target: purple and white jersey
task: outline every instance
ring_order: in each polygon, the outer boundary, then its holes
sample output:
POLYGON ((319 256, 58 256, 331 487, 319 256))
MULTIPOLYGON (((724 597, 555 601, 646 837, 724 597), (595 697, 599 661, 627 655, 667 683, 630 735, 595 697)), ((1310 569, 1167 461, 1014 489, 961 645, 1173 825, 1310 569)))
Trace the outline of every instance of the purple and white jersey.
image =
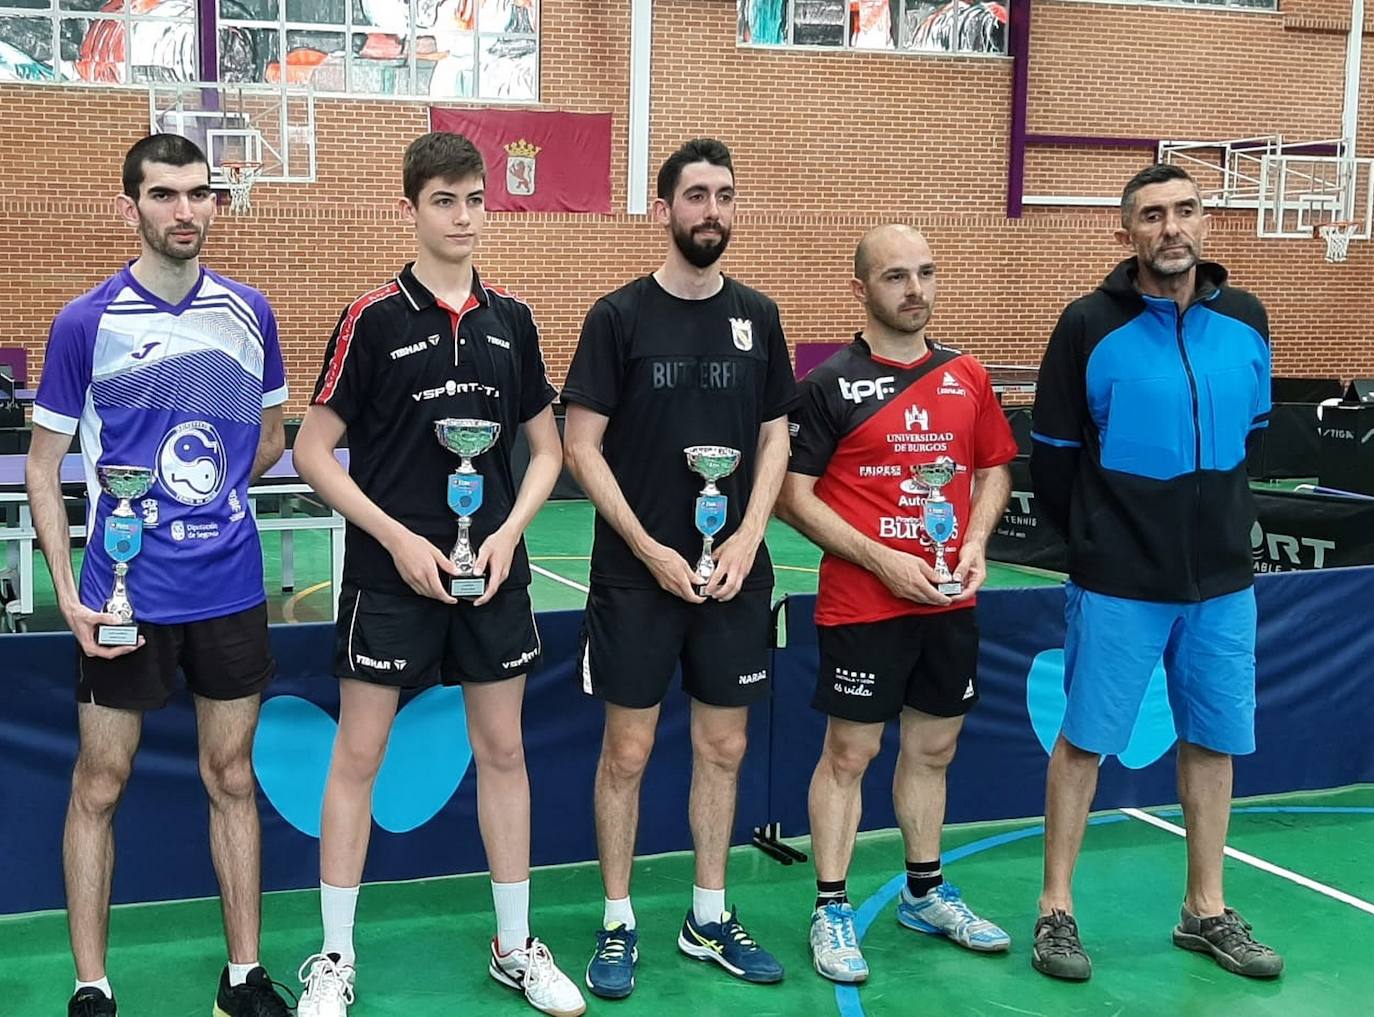
POLYGON ((81 603, 97 611, 111 594, 114 566, 104 547, 105 520, 118 503, 98 486, 96 465, 146 466, 156 473, 153 488, 132 506, 144 523, 142 549, 129 568, 128 588, 139 621, 173 625, 222 616, 253 607, 265 600, 260 542, 246 496, 260 435, 262 408, 280 405, 288 398, 275 318, 266 298, 254 289, 203 269, 195 288, 176 306, 169 305, 141 286, 127 267, 68 305, 54 318, 33 415, 34 423, 63 434, 79 433, 88 491, 88 540, 80 584, 81 603))

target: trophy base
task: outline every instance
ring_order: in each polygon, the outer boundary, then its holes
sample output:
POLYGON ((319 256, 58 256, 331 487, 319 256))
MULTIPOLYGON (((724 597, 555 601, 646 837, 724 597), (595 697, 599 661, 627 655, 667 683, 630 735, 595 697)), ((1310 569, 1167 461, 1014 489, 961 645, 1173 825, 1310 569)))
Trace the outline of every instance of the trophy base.
POLYGON ((486 590, 486 578, 481 576, 452 578, 449 587, 450 595, 456 598, 473 599, 482 596, 486 590))
POLYGON ((957 596, 963 592, 962 583, 958 580, 950 580, 952 581, 940 582, 936 587, 938 593, 950 597, 957 596))
POLYGON ((117 647, 138 645, 138 624, 127 624, 125 625, 101 625, 97 627, 97 645, 104 647, 117 647))

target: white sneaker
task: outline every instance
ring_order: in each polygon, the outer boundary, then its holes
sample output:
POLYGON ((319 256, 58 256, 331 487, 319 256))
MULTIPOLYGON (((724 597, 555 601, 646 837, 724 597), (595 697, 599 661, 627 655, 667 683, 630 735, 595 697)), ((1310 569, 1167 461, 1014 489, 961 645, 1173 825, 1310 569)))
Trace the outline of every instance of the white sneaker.
POLYGON ((354 1001, 355 970, 353 965, 342 962, 338 954, 317 954, 308 958, 301 966, 297 976, 305 987, 297 1005, 296 1017, 347 1017, 348 1008, 354 1001))
POLYGON ((527 940, 526 948, 517 948, 504 955, 498 953, 496 939, 492 940, 489 973, 498 982, 524 994, 531 1007, 553 1017, 578 1017, 586 1011, 586 1004, 578 987, 557 967, 547 946, 535 937, 527 940))

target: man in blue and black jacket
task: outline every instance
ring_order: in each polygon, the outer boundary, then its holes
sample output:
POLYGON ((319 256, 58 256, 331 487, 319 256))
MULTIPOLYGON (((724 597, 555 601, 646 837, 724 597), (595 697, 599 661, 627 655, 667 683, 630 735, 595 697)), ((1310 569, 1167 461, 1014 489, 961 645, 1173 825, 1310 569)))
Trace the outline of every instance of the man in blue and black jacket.
POLYGON ((1179 787, 1188 833, 1188 877, 1175 945, 1209 954, 1229 972, 1271 978, 1282 971, 1282 957, 1253 938, 1249 925, 1224 904, 1222 866, 1232 787, 1231 756, 1254 751, 1256 615, 1248 534, 1256 519, 1245 468, 1247 438, 1267 423, 1270 406, 1270 354, 1266 310, 1252 294, 1227 286, 1224 267, 1200 259, 1209 224, 1195 182, 1177 166, 1155 165, 1138 173, 1124 188, 1117 239, 1135 255, 1118 265, 1096 291, 1071 303, 1062 313, 1042 361, 1033 418, 1032 478, 1036 499, 1070 543, 1065 664, 1070 689, 1064 724, 1050 761, 1047 785, 1045 878, 1032 958, 1034 968, 1053 977, 1082 980, 1092 971, 1073 916, 1071 884, 1102 757, 1126 749, 1152 673, 1163 655, 1178 744, 1179 787))

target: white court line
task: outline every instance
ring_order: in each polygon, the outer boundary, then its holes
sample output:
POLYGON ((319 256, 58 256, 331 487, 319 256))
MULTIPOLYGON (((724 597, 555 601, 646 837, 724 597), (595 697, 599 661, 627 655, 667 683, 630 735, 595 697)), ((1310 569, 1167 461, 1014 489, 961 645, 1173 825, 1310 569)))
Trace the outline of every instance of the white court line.
MULTIPOLYGON (((1288 880, 1374 916, 1374 904, 1242 851, 1227 846, 1223 849, 1226 855, 1260 870, 1288 880)), ((1186 829, 1156 816, 1135 808, 1121 808, 1121 812, 1133 818, 1185 838, 1187 834, 1186 829)))
POLYGON ((551 580, 573 588, 585 594, 589 592, 589 587, 562 576, 554 572, 531 563, 530 566, 531 571, 551 580))

